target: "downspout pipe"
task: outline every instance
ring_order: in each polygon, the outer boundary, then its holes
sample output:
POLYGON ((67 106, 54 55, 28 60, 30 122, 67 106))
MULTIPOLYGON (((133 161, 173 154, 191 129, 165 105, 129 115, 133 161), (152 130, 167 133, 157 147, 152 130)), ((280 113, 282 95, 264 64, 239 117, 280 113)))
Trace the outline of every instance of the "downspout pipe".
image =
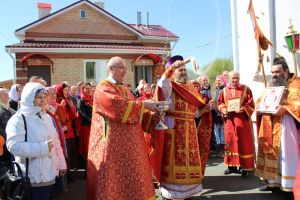
POLYGON ((13 61, 13 84, 16 84, 16 60, 14 56, 12 54, 7 48, 6 50, 6 54, 7 52, 12 59, 13 61))

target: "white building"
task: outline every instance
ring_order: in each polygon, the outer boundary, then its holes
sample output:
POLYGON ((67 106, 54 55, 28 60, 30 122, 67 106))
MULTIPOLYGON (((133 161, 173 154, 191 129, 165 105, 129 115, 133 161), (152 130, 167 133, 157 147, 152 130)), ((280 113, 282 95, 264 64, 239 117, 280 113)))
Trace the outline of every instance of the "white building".
MULTIPOLYGON (((264 55, 264 66, 266 75, 270 75, 271 65, 273 59, 276 55, 276 52, 285 57, 288 63, 291 72, 293 72, 294 67, 293 62, 293 57, 286 47, 286 45, 284 37, 288 31, 288 27, 290 26, 290 18, 297 31, 300 31, 300 0, 252 0, 252 1, 257 18, 258 24, 265 35, 272 42, 274 46, 270 48, 266 51, 262 51, 264 55), (266 57, 268 56, 270 61, 268 63, 266 57)), ((252 77, 256 71, 258 65, 257 50, 257 46, 250 16, 247 12, 250 0, 230 0, 231 6, 232 30, 233 52, 234 69, 239 71, 241 76, 241 83, 248 85, 252 91, 255 99, 257 99, 264 89, 264 84, 252 81, 252 77)), ((299 64, 300 57, 298 53, 298 62, 299 64)))

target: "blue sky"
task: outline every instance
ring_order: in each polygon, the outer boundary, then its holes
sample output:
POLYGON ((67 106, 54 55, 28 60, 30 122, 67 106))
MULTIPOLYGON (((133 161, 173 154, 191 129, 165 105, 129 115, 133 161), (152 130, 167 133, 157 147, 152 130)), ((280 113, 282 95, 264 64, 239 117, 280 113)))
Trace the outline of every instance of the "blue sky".
MULTIPOLYGON (((230 11, 230 0, 191 0, 187 1, 169 0, 105 0, 105 9, 112 14, 127 23, 136 23, 136 15, 137 11, 142 11, 142 23, 146 23, 146 12, 150 12, 150 24, 159 24, 181 37, 172 51, 172 55, 180 54, 184 57, 192 56, 196 57, 201 67, 209 63, 216 58, 232 58, 232 52, 231 26, 230 11)), ((77 1, 75 0, 47 0, 43 1, 31 0, 5 0, 1 2, 0 23, 0 81, 11 79, 13 78, 13 61, 5 51, 5 46, 19 42, 15 36, 14 31, 38 19, 37 2, 52 3, 52 13, 77 1)))

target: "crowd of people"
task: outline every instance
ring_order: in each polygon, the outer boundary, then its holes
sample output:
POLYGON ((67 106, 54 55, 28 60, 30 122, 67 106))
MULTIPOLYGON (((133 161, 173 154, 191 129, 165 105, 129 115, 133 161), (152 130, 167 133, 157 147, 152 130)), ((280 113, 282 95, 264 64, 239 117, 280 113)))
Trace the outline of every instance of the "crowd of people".
MULTIPOLYGON (((24 86, 17 84, 13 85, 10 89, 0 88, 0 126, 1 137, 6 142, 3 142, 3 151, 1 157, 1 166, 10 169, 12 161, 18 162, 23 170, 25 170, 25 158, 29 158, 29 177, 31 181, 32 189, 32 199, 52 199, 54 193, 63 192, 67 190, 67 182, 73 182, 74 180, 70 172, 71 169, 86 168, 86 161, 88 150, 89 137, 92 113, 93 99, 93 94, 96 86, 94 82, 88 83, 80 82, 75 86, 70 85, 67 81, 47 87, 46 81, 37 76, 32 76, 24 86), (28 139, 24 142, 25 128, 25 123, 28 131, 28 139), (21 116, 25 116, 25 122, 21 116)), ((0 172, 6 172, 4 169, 0 172)))
MULTIPOLYGON (((113 56, 107 63, 108 75, 107 79, 97 84, 93 82, 80 82, 76 85, 71 85, 67 80, 48 87, 46 81, 37 76, 31 77, 26 85, 15 84, 10 89, 0 88, 0 158, 2 168, 11 168, 12 159, 19 164, 24 172, 27 158, 29 159, 29 176, 32 187, 32 199, 52 199, 55 193, 67 191, 67 183, 74 181, 70 172, 82 167, 86 169, 87 187, 87 196, 89 200, 108 199, 155 199, 153 180, 158 182, 163 199, 186 199, 202 191, 202 184, 205 174, 206 164, 212 149, 217 156, 224 157, 224 162, 228 167, 224 171, 225 176, 236 172, 246 179, 251 172, 261 178, 263 184, 257 187, 262 191, 285 191, 288 199, 293 199, 293 191, 300 183, 300 171, 298 165, 300 161, 300 78, 292 75, 284 58, 275 58, 272 66, 269 87, 286 86, 282 102, 273 114, 256 111, 260 100, 254 102, 250 87, 240 83, 240 74, 236 71, 225 71, 216 77, 212 85, 208 76, 204 74, 195 80, 189 80, 183 56, 173 56, 167 62, 165 71, 157 83, 152 85, 141 79, 133 91, 130 85, 124 83, 127 68, 123 58, 113 56), (162 117, 167 126, 167 130, 158 130, 154 127, 162 117), (164 116, 159 112, 158 107, 164 102, 169 102, 164 116), (257 126, 253 127, 251 117, 255 112, 257 126), (28 133, 27 141, 24 140, 26 126, 28 133), (259 144, 255 146, 255 136, 259 144), (256 128, 257 135, 254 134, 253 128, 256 128), (257 152, 254 147, 258 146, 257 152), (298 176, 296 181, 297 168, 298 176)), ((300 200, 300 192, 294 190, 295 200, 300 200)))

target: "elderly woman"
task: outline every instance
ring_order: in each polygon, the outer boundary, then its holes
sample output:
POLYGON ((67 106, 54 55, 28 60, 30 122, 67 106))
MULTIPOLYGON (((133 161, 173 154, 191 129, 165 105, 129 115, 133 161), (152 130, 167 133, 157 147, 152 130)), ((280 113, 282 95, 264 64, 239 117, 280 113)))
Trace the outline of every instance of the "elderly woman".
MULTIPOLYGON (((8 120, 15 114, 15 111, 9 107, 9 101, 8 90, 3 88, 0 88, 0 132, 1 140, 5 141, 6 139, 6 131, 5 131, 7 124, 8 120)), ((0 147, 2 154, 0 158, 0 161, 5 163, 5 166, 9 167, 11 162, 11 155, 7 149, 6 145, 4 143, 2 148, 2 146, 0 147)))
POLYGON ((9 97, 10 99, 9 104, 10 108, 11 108, 16 111, 17 111, 18 107, 19 107, 19 103, 23 87, 19 84, 16 84, 12 86, 9 92, 9 97))
POLYGON ((21 106, 17 113, 9 120, 6 128, 7 136, 7 148, 15 157, 15 161, 20 165, 23 172, 25 175, 26 165, 26 158, 29 158, 28 176, 29 176, 32 188, 32 199, 34 200, 43 199, 48 200, 52 199, 53 192, 56 176, 63 175, 66 173, 66 164, 58 136, 51 118, 45 111, 47 96, 47 92, 44 86, 39 83, 27 83, 24 88, 21 98, 21 106), (27 140, 25 143, 25 130, 24 121, 21 115, 25 116, 27 128, 27 140))
POLYGON ((56 102, 57 94, 56 96, 55 86, 50 86, 52 87, 47 87, 48 94, 47 101, 46 111, 51 117, 53 121, 59 137, 65 158, 67 158, 67 153, 66 148, 65 139, 62 126, 58 118, 56 111, 58 106, 56 102))

